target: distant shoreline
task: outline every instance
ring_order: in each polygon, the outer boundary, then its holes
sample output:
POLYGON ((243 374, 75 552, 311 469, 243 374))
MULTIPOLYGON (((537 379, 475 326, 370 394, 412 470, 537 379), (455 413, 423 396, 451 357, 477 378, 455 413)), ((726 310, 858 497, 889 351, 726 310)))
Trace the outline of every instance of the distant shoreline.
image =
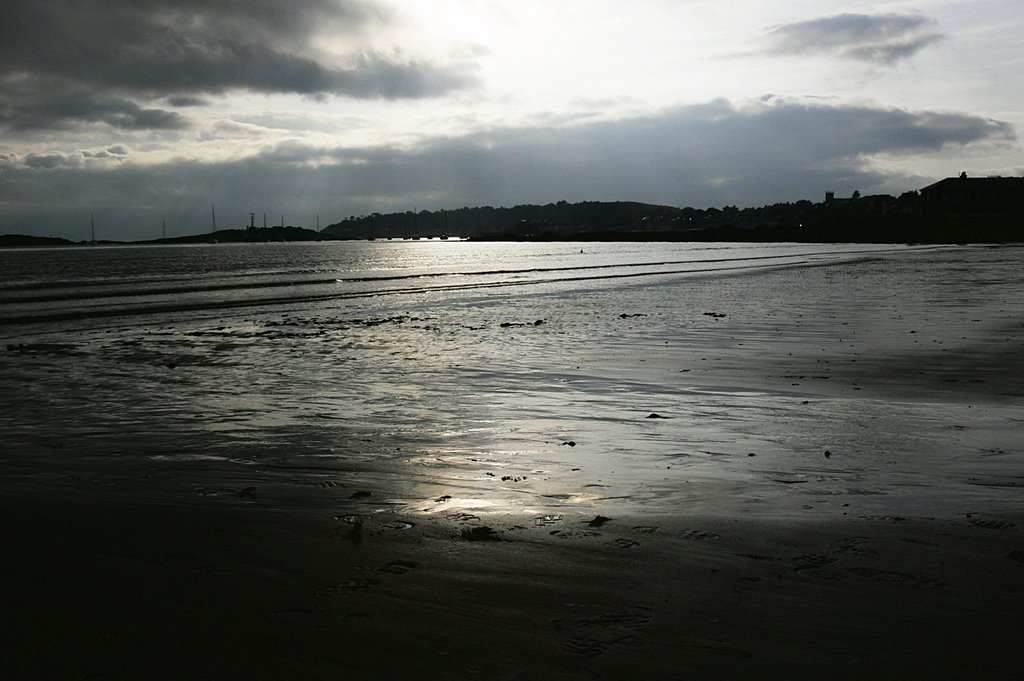
POLYGON ((182 244, 400 240, 446 240, 454 238, 478 241, 604 242, 899 243, 948 244, 1024 242, 1024 205, 1015 190, 999 200, 966 202, 957 195, 944 203, 912 192, 897 198, 885 195, 837 199, 830 195, 821 204, 804 201, 752 208, 694 209, 629 202, 589 202, 515 206, 511 208, 486 207, 355 216, 318 230, 292 226, 252 227, 146 240, 100 240, 93 242, 18 234, 0 235, 0 248, 88 245, 178 245, 182 244))
MULTIPOLYGON (((882 229, 875 227, 808 230, 783 227, 746 229, 731 227, 674 232, 664 231, 603 231, 581 232, 563 235, 498 232, 474 237, 461 237, 455 240, 482 242, 665 242, 788 243, 943 244, 1024 243, 1024 223, 1000 221, 973 227, 949 225, 936 227, 923 224, 909 225, 901 229, 882 229)), ((317 237, 247 240, 218 232, 214 238, 204 235, 137 241, 102 240, 95 242, 77 242, 61 238, 13 234, 0 235, 0 249, 53 247, 124 246, 134 245, 163 246, 241 243, 303 243, 369 241, 413 241, 407 237, 379 239, 342 238, 323 235, 317 237)), ((439 241, 425 237, 422 241, 439 241)))

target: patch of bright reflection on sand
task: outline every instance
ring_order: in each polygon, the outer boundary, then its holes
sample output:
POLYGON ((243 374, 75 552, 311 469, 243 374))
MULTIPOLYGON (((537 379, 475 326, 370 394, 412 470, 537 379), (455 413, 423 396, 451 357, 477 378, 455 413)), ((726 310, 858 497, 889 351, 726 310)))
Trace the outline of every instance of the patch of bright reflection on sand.
POLYGON ((421 514, 434 514, 442 512, 447 512, 463 510, 496 510, 501 505, 498 501, 476 498, 470 498, 448 497, 448 498, 438 502, 431 507, 423 507, 422 504, 414 505, 410 505, 407 510, 410 512, 421 514))
POLYGON ((589 505, 601 501, 606 500, 608 497, 591 493, 581 493, 552 494, 540 495, 544 498, 553 500, 561 504, 570 505, 578 504, 583 505, 589 505))

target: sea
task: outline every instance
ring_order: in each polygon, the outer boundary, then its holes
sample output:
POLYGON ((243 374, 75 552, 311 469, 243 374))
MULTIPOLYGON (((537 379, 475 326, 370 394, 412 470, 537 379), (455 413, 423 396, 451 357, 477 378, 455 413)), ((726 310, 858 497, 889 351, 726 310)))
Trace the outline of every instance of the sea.
POLYGON ((979 504, 1010 503, 1015 489, 1006 480, 1023 455, 1015 437, 1021 399, 1010 390, 988 395, 958 387, 924 398, 875 392, 831 367, 900 355, 910 383, 916 354, 983 346, 989 355, 1006 350, 991 339, 1019 324, 1023 286, 1019 248, 891 245, 476 242, 453 239, 362 242, 109 246, 0 250, 0 466, 8 492, 122 495, 179 503, 248 503, 329 508, 346 501, 418 513, 503 512, 553 513, 625 507, 653 512, 799 513, 808 507, 832 514, 963 511, 979 504))
POLYGON ((229 316, 239 308, 309 305, 313 309, 345 307, 345 301, 390 296, 419 300, 424 296, 437 296, 442 300, 464 293, 517 288, 528 294, 543 290, 600 286, 601 282, 716 272, 725 273, 833 261, 895 250, 890 246, 763 245, 646 243, 493 243, 435 239, 394 241, 83 247, 0 250, 0 325, 118 316, 140 322, 185 312, 189 318, 229 316))

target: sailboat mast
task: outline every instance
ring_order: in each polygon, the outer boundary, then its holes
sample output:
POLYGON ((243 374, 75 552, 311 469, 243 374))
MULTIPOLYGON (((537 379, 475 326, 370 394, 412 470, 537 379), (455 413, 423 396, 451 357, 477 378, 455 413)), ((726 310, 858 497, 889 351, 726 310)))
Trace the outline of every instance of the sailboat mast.
POLYGON ((96 239, 95 238, 95 233, 94 216, 91 212, 90 216, 91 236, 91 243, 95 243, 96 239))
POLYGON ((216 230, 216 222, 215 209, 215 205, 211 205, 211 216, 212 222, 211 233, 214 233, 216 230))

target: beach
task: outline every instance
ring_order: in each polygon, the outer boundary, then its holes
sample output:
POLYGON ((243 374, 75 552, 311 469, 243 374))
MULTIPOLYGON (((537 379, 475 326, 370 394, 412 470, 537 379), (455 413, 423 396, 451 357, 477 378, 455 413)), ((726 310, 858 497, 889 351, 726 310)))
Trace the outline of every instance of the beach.
MULTIPOLYGON (((258 293, 224 274, 174 294, 179 280, 159 279, 147 296, 92 294, 84 303, 18 278, 2 335, 0 387, 3 391, 0 516, 7 547, 2 576, 5 679, 209 678, 410 679, 834 678, 1024 679, 1017 634, 1024 625, 1024 451, 1019 444, 1024 400, 1024 273, 1020 247, 801 247, 769 254, 727 246, 693 255, 646 250, 617 258, 614 245, 562 245, 556 260, 537 246, 471 246, 511 249, 514 266, 491 267, 467 244, 444 244, 455 264, 433 273, 426 245, 411 245, 371 254, 384 264, 345 274, 300 262, 301 281, 272 280, 284 265, 259 263, 258 293)), ((102 271, 82 278, 101 291, 102 271)))

